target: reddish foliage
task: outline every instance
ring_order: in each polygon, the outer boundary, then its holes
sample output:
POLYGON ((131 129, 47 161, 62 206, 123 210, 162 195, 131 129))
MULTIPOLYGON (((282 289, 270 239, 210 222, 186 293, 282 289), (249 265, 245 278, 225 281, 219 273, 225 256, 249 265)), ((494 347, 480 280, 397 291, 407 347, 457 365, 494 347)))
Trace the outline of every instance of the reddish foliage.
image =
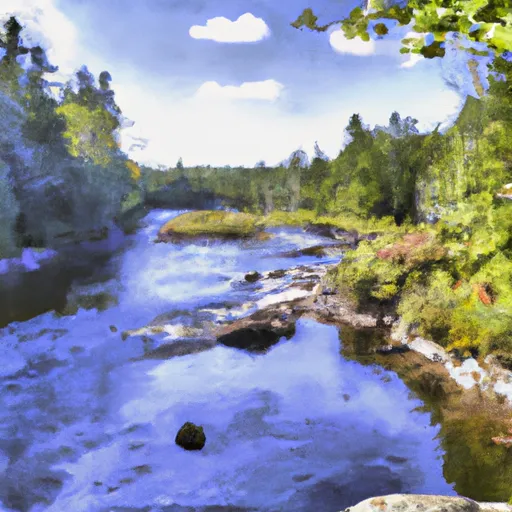
POLYGON ((414 262, 415 259, 426 261, 440 259, 444 254, 444 248, 434 245, 433 241, 428 233, 414 233, 405 235, 404 234, 403 238, 391 246, 380 250, 375 255, 380 259, 386 259, 406 263, 414 262), (422 252, 423 248, 427 251, 422 252))
POLYGON ((486 285, 479 284, 475 284, 473 287, 474 289, 477 293, 480 301, 485 305, 490 305, 493 303, 493 299, 491 295, 490 294, 490 290, 488 286, 486 285))
POLYGON ((452 288, 454 291, 458 289, 462 284, 462 280, 460 280, 455 283, 455 284, 452 288))

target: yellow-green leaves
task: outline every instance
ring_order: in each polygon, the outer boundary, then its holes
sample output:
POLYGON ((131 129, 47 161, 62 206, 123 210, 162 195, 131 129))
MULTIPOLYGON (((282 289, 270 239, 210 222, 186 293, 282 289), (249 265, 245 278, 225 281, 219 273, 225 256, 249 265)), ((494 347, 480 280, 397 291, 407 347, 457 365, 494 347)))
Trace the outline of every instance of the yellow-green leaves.
POLYGON ((400 53, 421 53, 425 58, 443 57, 446 53, 441 45, 450 33, 458 33, 466 36, 473 41, 486 43, 490 49, 496 50, 498 54, 512 50, 512 7, 509 0, 438 0, 409 0, 403 8, 395 1, 373 0, 368 4, 369 9, 365 11, 357 7, 345 18, 339 22, 334 21, 321 26, 316 23, 318 19, 310 8, 306 9, 292 25, 296 28, 305 27, 315 31, 324 31, 334 23, 340 23, 346 37, 350 39, 358 36, 365 41, 370 40, 369 21, 378 21, 372 31, 381 38, 388 33, 388 27, 381 22, 385 19, 394 20, 402 27, 414 22, 413 30, 420 35, 431 34, 435 42, 428 45, 420 39, 413 41, 403 41, 404 47, 400 53))
POLYGON ((132 180, 137 181, 139 180, 141 176, 141 172, 140 168, 137 163, 131 160, 126 161, 126 166, 129 170, 131 175, 132 180))
POLYGON ((117 121, 109 112, 102 108, 98 108, 92 111, 83 106, 74 103, 70 103, 62 106, 57 109, 57 114, 61 115, 65 118, 66 124, 66 130, 63 135, 67 142, 68 151, 72 156, 82 158, 91 161, 96 165, 106 166, 111 162, 113 155, 117 148, 113 133, 117 125, 117 121))

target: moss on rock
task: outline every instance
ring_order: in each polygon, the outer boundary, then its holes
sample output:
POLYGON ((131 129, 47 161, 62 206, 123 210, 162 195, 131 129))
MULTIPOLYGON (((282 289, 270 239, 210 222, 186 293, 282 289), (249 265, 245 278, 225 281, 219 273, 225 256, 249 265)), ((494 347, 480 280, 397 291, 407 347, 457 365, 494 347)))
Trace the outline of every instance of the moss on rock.
POLYGON ((244 238, 251 237, 257 234, 262 228, 256 216, 244 213, 238 213, 222 211, 194 211, 177 216, 166 223, 159 231, 158 238, 163 241, 168 241, 179 240, 185 238, 193 238, 209 236, 224 238, 244 238))

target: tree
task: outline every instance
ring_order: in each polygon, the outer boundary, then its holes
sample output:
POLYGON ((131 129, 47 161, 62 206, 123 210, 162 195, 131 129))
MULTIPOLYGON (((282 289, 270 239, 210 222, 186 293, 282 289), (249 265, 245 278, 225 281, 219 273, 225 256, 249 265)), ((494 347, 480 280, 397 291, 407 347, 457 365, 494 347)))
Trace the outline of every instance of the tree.
POLYGON ((459 40, 466 41, 467 45, 461 44, 457 47, 474 55, 502 57, 512 50, 512 20, 510 0, 410 0, 406 2, 379 0, 366 0, 366 9, 356 8, 351 11, 348 17, 319 25, 317 17, 309 7, 290 25, 299 29, 305 27, 311 30, 323 32, 333 25, 341 23, 341 28, 348 39, 359 37, 364 41, 369 41, 372 32, 381 38, 387 34, 387 27, 383 21, 396 22, 400 26, 405 26, 413 22, 412 30, 420 37, 403 38, 400 53, 420 54, 426 58, 444 57, 446 52, 446 43, 452 34, 459 40))
POLYGON ((114 98, 114 93, 110 88, 111 75, 105 71, 100 74, 99 81, 100 88, 95 87, 94 77, 84 65, 76 74, 76 91, 71 82, 67 84, 62 105, 55 111, 65 119, 66 129, 63 135, 66 140, 69 152, 72 156, 82 158, 92 162, 96 165, 108 165, 118 151, 117 132, 120 125, 120 117, 121 111, 116 104, 114 98))

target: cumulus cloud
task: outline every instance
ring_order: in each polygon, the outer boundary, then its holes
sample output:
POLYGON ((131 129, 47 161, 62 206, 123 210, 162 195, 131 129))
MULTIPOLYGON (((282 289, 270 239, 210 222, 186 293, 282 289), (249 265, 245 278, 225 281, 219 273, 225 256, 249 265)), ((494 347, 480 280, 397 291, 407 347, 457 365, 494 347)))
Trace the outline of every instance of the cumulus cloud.
POLYGON ((418 54, 410 53, 409 56, 408 60, 407 60, 400 65, 401 68, 410 68, 414 67, 417 63, 423 60, 424 58, 422 55, 418 54))
POLYGON ((275 101, 280 95, 284 87, 282 84, 272 79, 255 82, 245 82, 238 86, 222 86, 218 83, 214 81, 205 82, 197 91, 196 96, 200 98, 204 98, 213 99, 217 98, 226 99, 251 99, 271 101, 275 101))
POLYGON ((239 17, 236 21, 232 21, 224 17, 216 17, 208 20, 205 26, 195 25, 190 28, 189 33, 192 38, 197 39, 207 39, 222 43, 243 43, 258 42, 270 36, 270 30, 264 20, 256 17, 250 13, 245 13, 239 17))
POLYGON ((360 37, 356 37, 353 39, 347 39, 342 30, 335 30, 330 34, 329 39, 332 48, 337 52, 343 54, 349 54, 359 56, 367 56, 375 54, 376 48, 375 41, 371 40, 367 42, 363 41, 360 37))

